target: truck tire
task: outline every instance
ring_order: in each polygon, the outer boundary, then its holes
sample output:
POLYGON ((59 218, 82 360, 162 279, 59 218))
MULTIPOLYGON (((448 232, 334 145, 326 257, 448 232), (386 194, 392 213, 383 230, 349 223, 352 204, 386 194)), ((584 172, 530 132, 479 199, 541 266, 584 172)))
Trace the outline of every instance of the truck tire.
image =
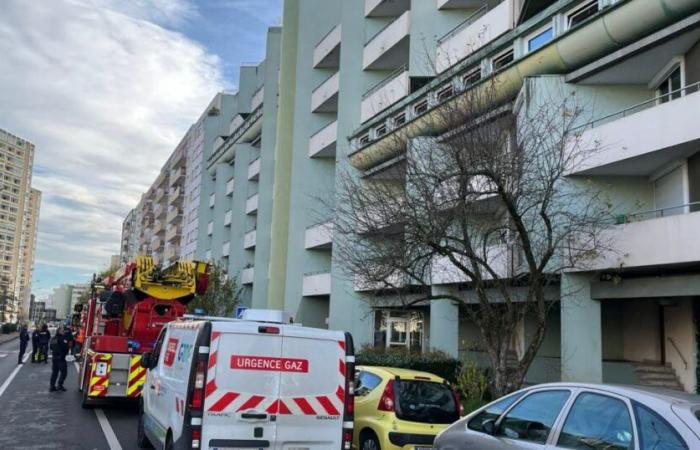
POLYGON ((140 449, 152 449, 153 446, 148 438, 145 433, 144 426, 143 410, 141 406, 139 409, 139 416, 137 432, 137 444, 140 449))
POLYGON ((84 409, 90 409, 94 406, 93 405, 90 400, 88 394, 88 390, 86 386, 83 386, 82 390, 81 401, 81 407, 84 409))
POLYGON ((163 449, 166 450, 173 450, 173 442, 172 431, 168 430, 165 441, 163 449))

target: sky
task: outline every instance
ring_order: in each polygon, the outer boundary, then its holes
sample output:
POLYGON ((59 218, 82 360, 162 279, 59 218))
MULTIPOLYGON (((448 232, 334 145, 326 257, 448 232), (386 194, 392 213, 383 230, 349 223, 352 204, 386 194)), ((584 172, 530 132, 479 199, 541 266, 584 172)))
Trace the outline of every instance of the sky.
POLYGON ((0 19, 0 127, 36 144, 32 186, 43 191, 32 292, 42 299, 59 283, 87 282, 93 272, 106 268, 110 256, 119 252, 122 220, 155 178, 179 140, 218 91, 236 91, 239 64, 263 60, 266 28, 280 23, 283 0, 2 0, 0 19))

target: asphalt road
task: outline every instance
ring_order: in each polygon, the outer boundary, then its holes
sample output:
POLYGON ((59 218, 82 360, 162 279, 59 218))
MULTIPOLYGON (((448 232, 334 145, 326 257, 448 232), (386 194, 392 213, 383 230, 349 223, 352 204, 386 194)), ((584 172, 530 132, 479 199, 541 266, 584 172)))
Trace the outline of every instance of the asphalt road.
POLYGON ((69 363, 68 376, 65 385, 69 392, 48 392, 51 369, 51 361, 47 364, 33 364, 28 361, 22 365, 8 384, 6 382, 16 370, 19 345, 18 339, 0 345, 0 423, 2 427, 0 434, 0 449, 6 450, 22 449, 101 450, 136 449, 137 406, 133 403, 124 403, 104 408, 84 409, 80 406, 80 393, 77 388, 77 372, 73 363, 69 363))

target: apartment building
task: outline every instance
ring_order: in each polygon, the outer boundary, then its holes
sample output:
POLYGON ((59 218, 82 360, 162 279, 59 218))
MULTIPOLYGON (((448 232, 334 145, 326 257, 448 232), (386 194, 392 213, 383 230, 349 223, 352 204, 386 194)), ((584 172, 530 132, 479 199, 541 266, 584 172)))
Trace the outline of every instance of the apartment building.
POLYGON ((140 246, 139 239, 140 239, 142 223, 141 210, 138 206, 128 213, 122 224, 120 256, 120 263, 124 264, 132 260, 139 254, 140 246))
MULTIPOLYGON (((586 141, 603 143, 603 150, 571 175, 603 187, 617 221, 608 231, 616 248, 587 270, 563 273, 553 299, 556 305, 548 320, 548 332, 528 376, 529 382, 567 380, 662 384, 694 391, 698 380, 698 324, 700 316, 700 248, 694 235, 700 227, 700 136, 695 122, 700 100, 700 4, 695 0, 561 0, 557 1, 373 0, 287 0, 284 7, 283 28, 269 29, 265 62, 241 68, 240 90, 232 98, 230 123, 214 141, 204 143, 201 195, 197 257, 221 262, 244 288, 244 302, 250 306, 287 309, 304 325, 350 330, 358 346, 366 344, 422 351, 435 349, 485 362, 476 329, 451 301, 434 301, 409 308, 393 308, 391 294, 366 288, 348 276, 332 249, 342 236, 335 235, 333 199, 343 187, 337 175, 348 170, 367 180, 398 177, 412 141, 438 137, 449 129, 427 129, 425 124, 449 102, 497 78, 500 98, 507 104, 533 108, 538 98, 564 91, 576 93, 589 119, 578 128, 586 141)), ((448 267, 433 277, 429 289, 469 299, 469 284, 448 267)), ((525 342, 533 324, 521 324, 525 342)))
POLYGON ((23 313, 27 313, 31 289, 31 277, 33 269, 37 226, 41 196, 40 192, 32 189, 31 184, 34 150, 34 145, 26 140, 0 129, 0 222, 0 277, 6 285, 6 292, 11 296, 2 314, 5 321, 15 321, 23 313))

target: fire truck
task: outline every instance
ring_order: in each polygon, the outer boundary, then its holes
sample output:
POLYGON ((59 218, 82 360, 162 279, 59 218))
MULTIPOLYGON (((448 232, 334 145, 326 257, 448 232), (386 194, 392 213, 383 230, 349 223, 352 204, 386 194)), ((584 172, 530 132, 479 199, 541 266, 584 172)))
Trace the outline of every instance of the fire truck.
POLYGON ((133 261, 123 266, 104 280, 94 277, 91 287, 91 298, 81 312, 78 336, 81 342, 79 389, 82 393, 82 407, 120 398, 138 398, 145 380, 146 370, 140 366, 141 354, 151 351, 163 326, 183 316, 188 311, 186 306, 196 294, 203 295, 207 288, 210 265, 200 262, 178 262, 164 269, 156 265, 151 257, 138 257, 133 261))

